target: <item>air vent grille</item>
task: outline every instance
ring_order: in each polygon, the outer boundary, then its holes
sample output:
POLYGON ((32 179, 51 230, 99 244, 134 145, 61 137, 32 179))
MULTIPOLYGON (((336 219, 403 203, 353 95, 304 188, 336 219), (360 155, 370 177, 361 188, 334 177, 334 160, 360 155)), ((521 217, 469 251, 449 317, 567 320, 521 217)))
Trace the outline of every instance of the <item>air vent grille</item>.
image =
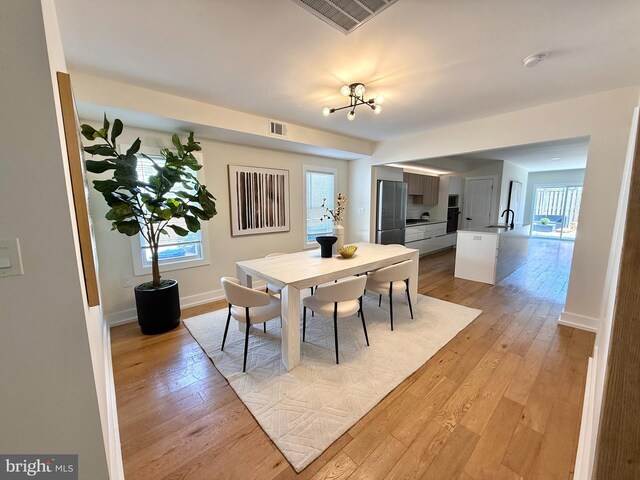
POLYGON ((270 125, 270 134, 274 136, 286 136, 287 132, 287 128, 286 124, 272 120, 269 121, 270 125))
POLYGON ((327 23, 342 32, 348 34, 398 0, 292 0, 297 4, 327 23))

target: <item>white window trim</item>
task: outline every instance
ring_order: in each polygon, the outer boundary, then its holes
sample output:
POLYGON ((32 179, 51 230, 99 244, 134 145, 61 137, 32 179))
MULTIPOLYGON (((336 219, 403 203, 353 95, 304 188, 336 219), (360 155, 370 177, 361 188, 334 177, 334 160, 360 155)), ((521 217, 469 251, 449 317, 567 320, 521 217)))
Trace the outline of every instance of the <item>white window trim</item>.
POLYGON ((333 174, 334 184, 334 196, 337 195, 337 169, 323 166, 303 165, 302 180, 304 205, 303 208, 303 249, 306 250, 317 248, 320 246, 315 242, 307 243, 307 201, 306 178, 308 172, 327 173, 333 174))
MULTIPOLYGON (((211 259, 209 244, 208 222, 204 220, 201 224, 201 238, 202 258, 175 260, 159 260, 160 273, 164 272, 173 271, 202 266, 210 265, 211 259)), ((149 275, 153 272, 151 266, 144 266, 142 260, 142 245, 140 240, 141 234, 130 237, 134 277, 149 275)), ((202 153, 198 152, 193 152, 194 157, 196 158, 199 164, 204 166, 196 174, 199 180, 203 180, 205 170, 202 153)), ((160 148, 141 147, 138 153, 142 153, 151 156, 158 156, 160 153, 160 148)), ((118 151, 125 152, 131 145, 118 144, 118 151)))

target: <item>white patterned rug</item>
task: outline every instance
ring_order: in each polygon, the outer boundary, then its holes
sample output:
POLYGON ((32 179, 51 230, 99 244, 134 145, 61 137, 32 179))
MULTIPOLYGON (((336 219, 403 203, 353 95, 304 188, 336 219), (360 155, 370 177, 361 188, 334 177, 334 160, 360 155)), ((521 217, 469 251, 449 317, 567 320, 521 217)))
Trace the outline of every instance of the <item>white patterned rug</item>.
POLYGON ((238 331, 236 322, 232 319, 224 353, 220 349, 227 313, 226 309, 187 319, 185 325, 265 431, 297 472, 302 470, 405 379, 420 367, 461 330, 479 315, 482 311, 420 295, 414 305, 415 320, 411 320, 405 302, 394 302, 394 332, 390 331, 387 302, 383 301, 381 309, 377 305, 377 298, 365 298, 363 305, 370 343, 367 348, 360 319, 355 316, 338 320, 340 364, 335 364, 333 320, 307 315, 306 341, 301 348, 301 363, 290 372, 285 371, 280 359, 280 319, 267 322, 267 333, 263 333, 261 325, 251 330, 247 373, 242 373, 244 334, 238 331))

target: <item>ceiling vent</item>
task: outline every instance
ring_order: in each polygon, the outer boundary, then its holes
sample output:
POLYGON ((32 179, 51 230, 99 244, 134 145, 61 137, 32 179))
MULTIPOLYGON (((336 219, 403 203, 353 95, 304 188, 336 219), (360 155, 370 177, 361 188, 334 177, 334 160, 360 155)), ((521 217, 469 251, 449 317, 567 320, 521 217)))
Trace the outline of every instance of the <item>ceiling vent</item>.
POLYGON ((322 20, 345 34, 348 34, 364 23, 369 20, 389 6, 397 2, 399 0, 292 0, 296 3, 322 20))
POLYGON ((270 133, 272 136, 276 136, 283 137, 287 135, 287 128, 286 124, 272 120, 269 120, 270 128, 270 133))

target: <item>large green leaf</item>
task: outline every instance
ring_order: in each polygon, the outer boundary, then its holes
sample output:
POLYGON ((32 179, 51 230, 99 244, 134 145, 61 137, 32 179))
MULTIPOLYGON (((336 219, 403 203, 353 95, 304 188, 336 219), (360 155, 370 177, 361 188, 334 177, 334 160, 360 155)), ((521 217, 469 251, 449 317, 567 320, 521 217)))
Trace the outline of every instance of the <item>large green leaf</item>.
POLYGON ((173 229, 173 230, 177 235, 182 236, 187 236, 189 232, 185 229, 179 226, 175 225, 169 225, 166 227, 173 229))
POLYGON ((89 172, 98 174, 110 170, 117 168, 114 164, 106 161, 101 161, 87 160, 85 163, 86 167, 89 172))
POLYGON ((129 220, 127 221, 118 221, 114 223, 118 231, 128 236, 133 236, 140 232, 140 226, 137 220, 129 220))
POLYGON ((175 146, 179 156, 183 156, 184 154, 184 150, 180 139, 178 135, 173 133, 172 138, 172 142, 174 146, 175 146))
POLYGON ((94 133, 97 131, 90 125, 86 124, 82 124, 81 127, 81 133, 87 140, 92 141, 94 138, 94 133))
POLYGON ((92 155, 109 156, 116 157, 117 153, 113 148, 108 145, 104 144, 97 144, 95 145, 88 146, 84 148, 84 151, 92 155))
POLYGON ((122 133, 123 129, 123 124, 121 120, 117 118, 114 122, 113 127, 111 133, 111 144, 115 144, 117 137, 122 133))
POLYGON ((189 231, 194 232, 194 233, 199 231, 201 227, 201 225, 199 221, 196 217, 188 215, 185 215, 185 221, 189 231))
POLYGON ((129 149, 127 150, 126 155, 128 157, 131 155, 135 155, 140 149, 141 145, 141 141, 138 137, 133 143, 129 149))
POLYGON ((100 192, 113 192, 119 188, 120 184, 113 180, 94 180, 93 183, 95 189, 100 192))

